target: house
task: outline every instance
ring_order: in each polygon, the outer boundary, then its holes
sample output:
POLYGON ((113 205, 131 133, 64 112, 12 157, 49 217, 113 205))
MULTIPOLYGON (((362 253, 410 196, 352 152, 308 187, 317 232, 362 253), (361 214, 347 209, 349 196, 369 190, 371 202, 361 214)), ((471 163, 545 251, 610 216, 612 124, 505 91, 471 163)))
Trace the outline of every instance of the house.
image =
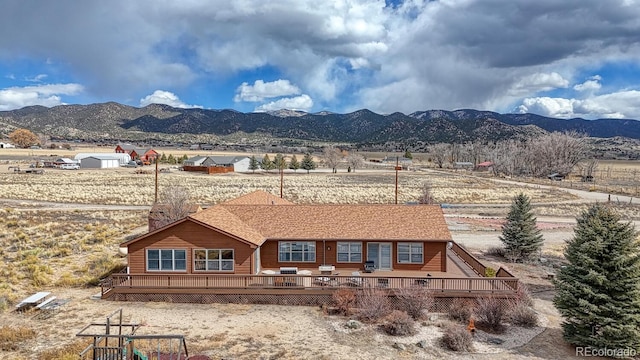
POLYGON ((8 143, 0 142, 0 148, 15 148, 15 145, 8 143))
POLYGON ((475 170, 476 171, 488 171, 492 170, 493 166, 494 166, 493 162, 487 161, 483 162, 482 162, 476 165, 475 170))
POLYGON ((486 266, 452 240, 441 208, 436 205, 392 205, 384 204, 362 205, 298 205, 263 191, 257 191, 193 213, 184 218, 122 243, 121 252, 128 255, 126 273, 114 273, 102 282, 102 298, 116 300, 192 302, 271 302, 293 304, 320 304, 330 300, 333 292, 343 286, 361 288, 372 286, 385 288, 392 297, 395 289, 426 285, 443 299, 442 306, 449 306, 452 296, 515 296, 519 281, 505 269, 499 269, 493 278, 484 277, 486 266))
MULTIPOLYGON (((234 172, 248 172, 249 170, 250 158, 245 156, 195 156, 184 161, 183 166, 185 171, 207 171, 207 168, 226 168, 234 172)), ((212 171, 209 171, 210 174, 212 171)))
POLYGON ((397 162, 398 166, 400 166, 405 170, 412 166, 413 162, 413 160, 402 156, 398 157, 391 156, 387 156, 381 161, 386 164, 391 164, 395 165, 397 162))
POLYGON ((160 155, 154 150, 150 148, 140 148, 130 144, 118 144, 115 150, 116 153, 125 153, 130 155, 132 160, 139 160, 145 162, 155 162, 156 158, 160 155))
POLYGON ((107 156, 117 158, 120 166, 127 164, 132 160, 130 155, 126 153, 79 153, 74 156, 75 162, 79 162, 83 159, 89 157, 96 157, 107 156))
POLYGON ((127 247, 129 274, 172 273, 201 274, 206 273, 239 274, 257 274, 264 269, 278 269, 282 267, 296 267, 300 269, 317 269, 322 265, 331 264, 336 268, 363 269, 365 261, 373 261, 376 270, 412 270, 438 272, 447 272, 447 245, 452 239, 440 207, 436 205, 300 205, 283 202, 273 195, 257 192, 246 198, 217 205, 191 215, 181 220, 124 243, 120 247, 127 247), (306 226, 290 226, 304 221, 306 226))
POLYGON ((94 168, 92 169, 113 168, 117 168, 120 166, 119 159, 115 157, 102 154, 104 155, 96 155, 83 158, 80 161, 80 167, 83 169, 94 168))

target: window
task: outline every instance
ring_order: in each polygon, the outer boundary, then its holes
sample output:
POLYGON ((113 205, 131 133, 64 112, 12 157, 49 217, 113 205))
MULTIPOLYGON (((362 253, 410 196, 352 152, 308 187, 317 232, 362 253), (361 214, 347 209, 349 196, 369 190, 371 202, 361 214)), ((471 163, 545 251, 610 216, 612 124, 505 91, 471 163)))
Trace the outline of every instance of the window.
POLYGON ((398 243, 398 263, 423 263, 423 243, 398 243))
POLYGON ((186 271, 186 250, 176 249, 147 249, 147 271, 186 271))
POLYGON ((234 271, 234 249, 194 249, 194 271, 234 271))
POLYGON ((362 243, 358 242, 337 242, 337 262, 348 263, 362 263, 362 243))
POLYGON ((316 256, 316 247, 315 242, 279 242, 279 262, 315 262, 316 256))

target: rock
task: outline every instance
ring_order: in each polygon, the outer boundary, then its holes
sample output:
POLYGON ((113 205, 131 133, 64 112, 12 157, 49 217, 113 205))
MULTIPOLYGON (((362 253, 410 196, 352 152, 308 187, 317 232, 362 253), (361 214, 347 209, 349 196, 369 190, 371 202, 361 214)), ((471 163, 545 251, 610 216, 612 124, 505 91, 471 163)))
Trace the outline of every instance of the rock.
POLYGON ((362 327, 363 325, 362 323, 356 320, 348 320, 346 324, 345 325, 346 328, 353 329, 358 329, 362 327))
POLYGON ((541 258, 543 257, 539 258, 539 262, 542 263, 546 263, 549 261, 545 258, 541 258))
POLYGON ((436 321, 438 318, 439 317, 435 314, 433 314, 429 316, 429 320, 432 321, 436 321))
POLYGON ((504 340, 499 338, 491 337, 493 338, 488 338, 487 341, 489 343, 499 345, 505 342, 504 341, 504 340))
POLYGON ((406 346, 404 344, 400 343, 394 343, 392 347, 400 351, 402 351, 406 350, 406 346))
POLYGON ((428 347, 428 344, 426 340, 423 340, 419 341, 416 345, 417 347, 422 348, 424 349, 428 347))

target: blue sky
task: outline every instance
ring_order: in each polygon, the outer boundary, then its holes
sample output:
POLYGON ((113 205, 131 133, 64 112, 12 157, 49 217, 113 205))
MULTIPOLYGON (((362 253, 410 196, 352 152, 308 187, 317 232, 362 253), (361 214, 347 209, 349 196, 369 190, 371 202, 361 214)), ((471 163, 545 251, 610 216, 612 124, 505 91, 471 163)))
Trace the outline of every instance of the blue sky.
POLYGON ((114 101, 133 106, 162 103, 178 107, 199 107, 211 109, 233 109, 244 112, 293 109, 311 112, 330 111, 343 113, 365 108, 380 113, 469 108, 502 112, 528 112, 560 118, 640 118, 640 0, 440 0, 318 0, 171 1, 167 0, 57 1, 4 0, 0 23, 0 111, 32 105, 50 106, 114 101))

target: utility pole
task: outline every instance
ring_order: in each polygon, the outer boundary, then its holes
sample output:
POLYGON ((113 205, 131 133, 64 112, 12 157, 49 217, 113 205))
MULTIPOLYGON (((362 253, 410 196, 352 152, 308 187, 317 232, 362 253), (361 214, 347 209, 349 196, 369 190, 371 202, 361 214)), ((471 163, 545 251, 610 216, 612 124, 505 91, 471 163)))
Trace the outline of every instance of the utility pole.
POLYGON ((282 165, 280 165, 280 197, 283 198, 283 177, 284 169, 282 165))
POLYGON ((400 168, 399 165, 399 158, 400 157, 396 156, 395 176, 395 203, 397 206, 398 202, 398 173, 400 168))
POLYGON ((158 201, 158 175, 159 171, 158 170, 158 159, 156 156, 155 161, 155 194, 154 203, 155 205, 158 201))

